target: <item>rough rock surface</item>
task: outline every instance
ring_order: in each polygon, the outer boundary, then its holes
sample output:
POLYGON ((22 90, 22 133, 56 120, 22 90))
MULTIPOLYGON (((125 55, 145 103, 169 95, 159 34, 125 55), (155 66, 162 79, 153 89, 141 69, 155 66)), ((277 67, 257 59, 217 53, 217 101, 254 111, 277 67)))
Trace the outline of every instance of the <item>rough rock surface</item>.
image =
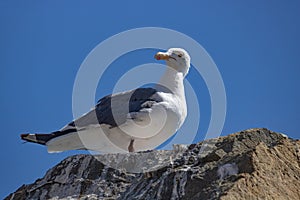
POLYGON ((35 181, 35 183, 21 186, 18 190, 9 195, 6 199, 134 199, 249 199, 300 199, 300 141, 291 139, 281 134, 264 129, 251 129, 227 136, 208 140, 187 146, 177 145, 173 151, 153 151, 137 153, 102 155, 78 155, 69 157, 48 171, 44 177, 35 181), (103 161, 110 166, 102 164, 99 160, 103 161), (131 173, 125 170, 131 168, 131 173))

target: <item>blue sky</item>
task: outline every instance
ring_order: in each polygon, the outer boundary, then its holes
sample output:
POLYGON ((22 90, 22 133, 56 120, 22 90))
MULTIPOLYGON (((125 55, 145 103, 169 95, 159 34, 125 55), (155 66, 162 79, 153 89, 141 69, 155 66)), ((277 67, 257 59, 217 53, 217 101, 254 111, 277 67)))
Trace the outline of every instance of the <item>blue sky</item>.
MULTIPOLYGON (((93 48, 108 37, 129 29, 148 26, 170 28, 181 32, 193 38, 203 46, 217 65, 225 84, 227 99, 227 114, 222 136, 252 127, 265 127, 275 131, 282 132, 294 138, 300 138, 298 132, 300 128, 299 120, 300 108, 299 80, 300 24, 299 1, 247 1, 152 1, 141 4, 137 1, 70 1, 0 1, 0 61, 1 71, 0 75, 1 101, 0 107, 1 115, 1 155, 2 161, 0 199, 24 184, 28 184, 43 176, 46 171, 66 157, 78 153, 74 151, 57 154, 48 154, 44 147, 32 144, 22 144, 18 134, 25 132, 49 132, 60 128, 65 124, 72 120, 72 91, 76 73, 84 59, 93 48)), ((120 58, 104 73, 108 75, 100 80, 96 96, 99 98, 109 93, 115 81, 134 65, 153 62, 153 54, 157 51, 152 49, 130 53, 120 58), (114 75, 111 79, 106 77, 114 75)), ((192 69, 187 77, 190 83, 197 89, 201 108, 201 120, 198 140, 207 128, 210 116, 209 94, 201 77, 192 69)))

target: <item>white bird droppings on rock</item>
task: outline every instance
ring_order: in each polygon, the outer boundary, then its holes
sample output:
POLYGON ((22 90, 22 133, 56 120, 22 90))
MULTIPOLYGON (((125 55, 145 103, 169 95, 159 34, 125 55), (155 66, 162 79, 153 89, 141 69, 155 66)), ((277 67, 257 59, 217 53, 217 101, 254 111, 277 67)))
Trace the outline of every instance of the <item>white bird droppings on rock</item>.
POLYGON ((219 177, 221 178, 219 179, 224 179, 225 177, 238 174, 238 168, 236 164, 234 163, 228 163, 226 164, 225 164, 219 167, 217 172, 219 177))

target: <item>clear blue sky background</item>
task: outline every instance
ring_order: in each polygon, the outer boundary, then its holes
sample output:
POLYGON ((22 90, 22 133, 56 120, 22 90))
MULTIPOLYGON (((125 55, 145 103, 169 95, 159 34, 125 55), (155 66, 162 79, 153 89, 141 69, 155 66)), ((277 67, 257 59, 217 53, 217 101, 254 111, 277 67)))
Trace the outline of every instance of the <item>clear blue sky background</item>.
MULTIPOLYGON (((294 138, 299 138, 300 125, 299 120, 300 108, 299 79, 300 65, 300 1, 205 1, 148 1, 142 4, 136 1, 4 1, 0 1, 0 64, 1 68, 0 79, 1 98, 0 110, 1 115, 0 128, 1 140, 0 151, 2 163, 0 173, 1 180, 0 199, 24 184, 28 184, 43 176, 46 171, 66 157, 79 152, 74 151, 57 154, 48 154, 45 147, 32 144, 22 144, 18 135, 23 132, 49 132, 60 128, 65 124, 72 120, 72 90, 77 70, 88 53, 100 42, 113 35, 126 30, 139 27, 152 26, 170 28, 184 33, 198 41, 209 53, 219 68, 225 84, 228 103, 228 108, 223 135, 254 127, 266 127, 272 130, 285 133, 294 138)), ((114 79, 103 78, 100 82, 97 98, 109 93, 116 80, 133 65, 153 62, 154 50, 136 52, 137 57, 129 55, 116 61, 121 70, 107 70, 107 75, 114 74, 114 79)), ((208 92, 202 79, 192 69, 187 79, 198 88, 201 99, 201 127, 198 133, 204 132, 207 128, 210 116, 208 92)))

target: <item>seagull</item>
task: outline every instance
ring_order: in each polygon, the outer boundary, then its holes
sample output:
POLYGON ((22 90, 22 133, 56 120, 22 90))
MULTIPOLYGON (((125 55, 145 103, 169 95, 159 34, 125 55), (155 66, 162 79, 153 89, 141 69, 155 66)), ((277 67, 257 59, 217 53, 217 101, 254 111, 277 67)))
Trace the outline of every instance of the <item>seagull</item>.
POLYGON ((184 89, 184 79, 188 73, 190 65, 190 57, 186 50, 179 48, 171 48, 165 52, 159 52, 153 57, 157 60, 162 60, 166 62, 166 69, 160 80, 153 87, 143 88, 139 88, 132 90, 106 96, 100 99, 96 105, 92 110, 68 124, 60 130, 45 134, 38 133, 34 134, 29 133, 21 134, 21 139, 29 142, 41 144, 46 146, 49 153, 71 150, 90 150, 105 153, 116 153, 135 152, 151 150, 160 145, 174 135, 184 122, 187 115, 187 108, 184 89))

